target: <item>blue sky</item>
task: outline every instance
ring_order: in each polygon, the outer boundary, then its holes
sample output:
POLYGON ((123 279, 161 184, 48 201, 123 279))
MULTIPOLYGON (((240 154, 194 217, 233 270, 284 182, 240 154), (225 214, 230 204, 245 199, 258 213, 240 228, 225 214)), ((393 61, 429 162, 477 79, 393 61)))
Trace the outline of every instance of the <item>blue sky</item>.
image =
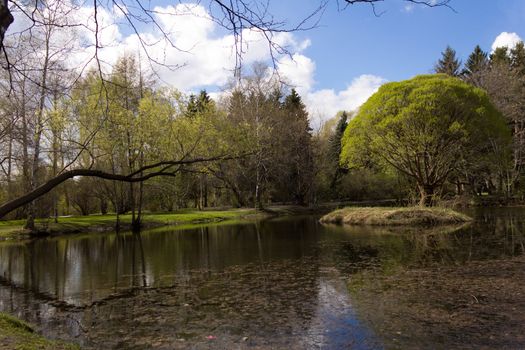
MULTIPOLYGON (((513 32, 525 39, 525 0, 453 0, 451 5, 456 12, 446 8, 430 8, 416 5, 406 8, 407 2, 395 0, 388 0, 384 3, 376 6, 377 11, 386 11, 379 17, 375 16, 368 5, 354 5, 339 13, 334 3, 329 5, 317 29, 297 34, 297 36, 311 39, 311 44, 303 53, 316 62, 315 89, 332 88, 338 90, 343 89, 354 78, 362 74, 371 74, 380 76, 390 81, 406 79, 414 75, 429 72, 447 44, 454 48, 464 60, 477 44, 489 52, 496 37, 502 32, 513 32)), ((287 1, 283 12, 294 13, 296 1, 287 1)))
MULTIPOLYGON (((452 46, 464 61, 477 43, 489 52, 497 37, 500 44, 507 44, 525 37, 525 0, 451 0, 450 4, 454 10, 445 7, 431 8, 401 0, 386 0, 377 4, 376 11, 382 15, 377 18, 368 4, 357 4, 340 11, 337 6, 337 0, 328 0, 328 4, 316 28, 310 30, 276 34, 273 39, 280 44, 288 47, 292 56, 277 56, 277 67, 281 77, 297 89, 308 109, 314 129, 341 110, 355 110, 385 82, 407 79, 418 74, 429 73, 447 45, 452 46)), ((125 54, 134 55, 141 60, 141 68, 154 70, 160 84, 175 88, 185 93, 193 93, 205 88, 217 99, 232 80, 235 63, 234 37, 210 19, 209 8, 206 1, 194 2, 190 0, 151 0, 148 4, 154 12, 155 20, 169 37, 169 43, 154 25, 138 24, 140 39, 147 43, 147 55, 143 50, 139 38, 127 24, 123 12, 108 2, 107 6, 98 10, 100 48, 97 52, 108 72, 119 57, 125 54), (181 66, 172 71, 166 66, 181 66), (151 62, 163 62, 158 65, 151 62)), ((68 16, 69 20, 81 23, 74 31, 67 27, 57 29, 56 49, 63 49, 65 39, 71 48, 65 61, 73 68, 85 67, 94 64, 95 44, 93 33, 95 26, 91 4, 87 1, 80 9, 68 16)), ((270 0, 270 10, 277 20, 285 20, 291 25, 300 21, 313 11, 323 0, 270 0)), ((246 51, 243 57, 245 67, 260 61, 271 63, 268 46, 260 32, 247 30, 243 32, 246 51)), ((15 23, 8 29, 13 33, 32 24, 25 16, 15 12, 15 23)), ((56 5, 68 7, 72 0, 59 0, 56 5)), ((125 10, 132 13, 141 10, 131 6, 125 10)))

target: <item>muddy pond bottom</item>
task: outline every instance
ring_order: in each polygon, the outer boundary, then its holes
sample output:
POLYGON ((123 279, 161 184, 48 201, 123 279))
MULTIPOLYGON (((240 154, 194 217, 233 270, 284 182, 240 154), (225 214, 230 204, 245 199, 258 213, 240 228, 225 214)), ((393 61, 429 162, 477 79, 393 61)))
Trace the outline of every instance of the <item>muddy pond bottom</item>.
POLYGON ((0 244, 0 309, 32 323, 46 336, 72 341, 87 349, 399 349, 446 348, 525 348, 525 312, 525 225, 523 209, 500 209, 475 212, 476 221, 469 226, 436 228, 428 230, 322 226, 315 216, 274 219, 261 222, 205 226, 182 230, 166 229, 139 233, 88 234, 0 244))

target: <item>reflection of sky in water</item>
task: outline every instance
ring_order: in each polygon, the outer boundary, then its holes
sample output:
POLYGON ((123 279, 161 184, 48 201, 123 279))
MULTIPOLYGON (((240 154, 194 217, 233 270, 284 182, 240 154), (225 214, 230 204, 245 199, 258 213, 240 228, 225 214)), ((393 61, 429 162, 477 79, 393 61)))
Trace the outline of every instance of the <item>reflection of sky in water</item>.
POLYGON ((319 283, 318 297, 319 301, 314 319, 312 320, 310 328, 306 331, 306 348, 313 348, 338 349, 352 349, 359 350, 382 349, 382 347, 374 335, 373 331, 365 326, 359 319, 355 311, 352 307, 350 298, 346 285, 337 274, 339 274, 333 269, 329 276, 321 277, 319 283))
POLYGON ((216 331, 218 345, 238 345, 239 339, 249 335, 246 345, 297 348, 323 348, 382 349, 382 344, 353 307, 346 285, 348 275, 378 264, 407 266, 420 264, 457 263, 471 259, 479 259, 518 254, 524 242, 523 221, 514 221, 515 216, 489 218, 482 225, 434 236, 422 233, 396 234, 383 229, 366 230, 325 227, 318 224, 316 218, 296 218, 252 224, 212 226, 189 230, 169 230, 138 235, 126 234, 97 234, 87 237, 72 236, 32 241, 28 243, 0 243, 0 310, 11 312, 38 325, 48 335, 72 338, 76 341, 111 338, 117 343, 121 340, 127 344, 154 341, 148 337, 154 337, 169 349, 180 336, 200 348, 206 348, 206 342, 202 343, 202 336, 216 331))

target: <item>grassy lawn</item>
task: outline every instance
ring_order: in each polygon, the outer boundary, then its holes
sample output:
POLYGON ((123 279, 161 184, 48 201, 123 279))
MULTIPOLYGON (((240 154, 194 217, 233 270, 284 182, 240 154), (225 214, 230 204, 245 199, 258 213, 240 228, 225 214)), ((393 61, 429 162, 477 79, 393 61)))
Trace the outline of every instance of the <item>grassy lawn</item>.
MULTIPOLYGON (((208 210, 201 211, 189 209, 185 209, 170 213, 146 213, 143 217, 143 223, 147 226, 178 225, 211 222, 236 219, 256 215, 255 210, 251 209, 208 210)), ((87 231, 91 229, 114 227, 116 220, 116 214, 107 214, 105 215, 73 216, 69 217, 59 217, 57 224, 51 219, 39 219, 36 221, 39 228, 48 229, 53 232, 87 231)), ((0 221, 0 238, 12 238, 24 232, 24 220, 10 220, 6 221, 0 221)), ((131 214, 120 215, 121 224, 126 225, 131 224, 131 214)))
POLYGON ((36 333, 31 326, 26 323, 6 314, 0 313, 0 349, 33 350, 33 349, 52 350, 66 350, 80 349, 78 346, 59 341, 48 340, 36 333))

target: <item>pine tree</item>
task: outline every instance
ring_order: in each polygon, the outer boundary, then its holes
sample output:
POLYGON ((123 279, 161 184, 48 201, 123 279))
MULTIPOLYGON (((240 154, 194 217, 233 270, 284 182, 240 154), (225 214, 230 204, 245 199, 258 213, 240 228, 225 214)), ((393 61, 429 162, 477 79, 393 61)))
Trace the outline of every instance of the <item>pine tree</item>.
POLYGON ((187 105, 186 114, 188 117, 192 117, 196 115, 198 113, 197 100, 196 96, 194 94, 190 94, 188 103, 187 105))
POLYGON ((284 117, 279 134, 283 163, 288 164, 283 177, 283 185, 289 188, 291 199, 298 204, 307 204, 311 198, 313 183, 313 157, 311 129, 309 125, 308 117, 308 113, 305 106, 296 90, 292 89, 290 94, 285 99, 283 105, 284 117))
POLYGON ((284 103, 284 108, 292 114, 296 119, 298 121, 302 120, 303 124, 307 126, 307 131, 311 131, 308 121, 308 112, 306 111, 306 107, 302 101, 300 96, 295 89, 292 89, 290 95, 286 96, 284 103))
POLYGON ((466 62, 464 67, 463 74, 467 76, 471 76, 482 71, 487 68, 488 64, 488 54, 482 50, 478 44, 469 56, 466 62))
POLYGON ((442 58, 438 60, 436 64, 434 69, 436 73, 443 73, 452 76, 456 77, 460 75, 461 61, 457 59, 456 55, 456 51, 449 46, 448 45, 444 52, 442 52, 442 58))
POLYGON ((510 59, 508 49, 507 47, 499 47, 494 50, 494 51, 490 56, 490 62, 492 65, 497 64, 501 64, 510 65, 510 59))
POLYGON ((214 105, 213 101, 205 90, 201 90, 198 96, 192 94, 190 95, 186 110, 186 115, 189 117, 193 117, 198 114, 203 114, 212 109, 214 105))
POLYGON ((341 152, 341 140, 348 125, 348 121, 349 117, 345 110, 341 115, 339 119, 333 134, 330 140, 330 155, 333 160, 333 162, 335 169, 330 186, 330 189, 335 192, 337 186, 340 181, 341 177, 346 171, 346 169, 344 169, 339 165, 339 161, 341 152))
POLYGON ((333 157, 339 162, 339 159, 341 151, 341 140, 345 130, 348 124, 348 114, 344 110, 339 119, 333 134, 330 140, 331 148, 333 157))
POLYGON ((510 55, 511 66, 520 76, 525 76, 525 46, 523 41, 518 42, 512 50, 511 48, 510 55))

